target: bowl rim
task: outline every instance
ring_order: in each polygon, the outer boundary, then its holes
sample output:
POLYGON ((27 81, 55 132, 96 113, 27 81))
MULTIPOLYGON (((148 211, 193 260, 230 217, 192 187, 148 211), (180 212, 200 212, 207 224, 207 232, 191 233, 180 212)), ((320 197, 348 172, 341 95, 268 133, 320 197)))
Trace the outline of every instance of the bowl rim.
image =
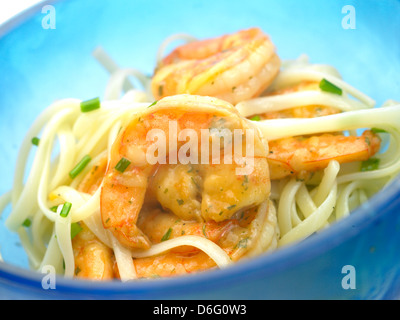
POLYGON ((40 1, 28 7, 14 15, 2 23, 0 23, 0 40, 10 32, 14 29, 16 28, 22 23, 40 11, 39 8, 44 6, 46 5, 50 5, 54 3, 60 2, 62 0, 38 0, 40 1))
MULTIPOLYGON (((397 199, 400 192, 400 176, 396 176, 388 186, 369 199, 368 203, 357 208, 347 217, 334 223, 328 228, 301 241, 288 245, 268 254, 263 254, 245 261, 237 263, 222 270, 215 270, 177 277, 123 282, 117 281, 102 282, 79 279, 68 279, 61 276, 56 277, 57 290, 55 294, 65 295, 72 294, 76 299, 80 296, 105 296, 111 298, 115 295, 135 295, 135 298, 140 299, 140 294, 147 299, 153 293, 181 293, 191 288, 202 289, 200 288, 214 287, 219 284, 229 285, 233 280, 242 281, 257 278, 261 272, 265 276, 282 271, 289 267, 295 266, 327 251, 360 234, 362 231, 388 213, 384 211, 386 204, 397 199)), ((29 289, 46 294, 41 284, 44 275, 39 272, 16 266, 0 261, 0 283, 4 282, 10 285, 29 289)), ((63 0, 42 0, 9 19, 0 26, 0 40, 15 28, 38 12, 40 7, 61 2, 63 0)))

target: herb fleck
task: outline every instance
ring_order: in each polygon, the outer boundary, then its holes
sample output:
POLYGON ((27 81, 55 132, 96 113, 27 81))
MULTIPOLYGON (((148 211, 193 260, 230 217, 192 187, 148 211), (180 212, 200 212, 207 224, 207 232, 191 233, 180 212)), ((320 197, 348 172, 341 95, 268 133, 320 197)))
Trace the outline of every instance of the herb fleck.
POLYGON ((171 235, 172 231, 172 227, 171 229, 170 227, 161 239, 161 241, 165 241, 169 239, 171 235))
POLYGON ((206 226, 204 223, 202 230, 203 233, 206 238, 208 238, 208 237, 205 230, 206 226))
POLYGON ((78 267, 76 267, 75 271, 75 275, 78 275, 81 271, 82 270, 78 267))
POLYGON ((27 227, 27 228, 31 226, 31 221, 28 217, 27 220, 26 218, 22 224, 22 226, 27 227))
POLYGON ((245 239, 241 239, 236 245, 235 248, 247 248, 247 243, 249 239, 250 238, 243 238, 245 239))
POLYGON ((191 177, 191 179, 193 183, 196 187, 196 188, 200 189, 200 187, 196 181, 195 181, 194 177, 191 177))
POLYGON ((261 119, 262 118, 258 115, 256 115, 251 118, 250 119, 250 120, 255 121, 260 121, 261 119))
POLYGON ((155 101, 150 105, 146 108, 149 108, 153 106, 157 104, 155 103, 159 102, 157 100, 155 101))

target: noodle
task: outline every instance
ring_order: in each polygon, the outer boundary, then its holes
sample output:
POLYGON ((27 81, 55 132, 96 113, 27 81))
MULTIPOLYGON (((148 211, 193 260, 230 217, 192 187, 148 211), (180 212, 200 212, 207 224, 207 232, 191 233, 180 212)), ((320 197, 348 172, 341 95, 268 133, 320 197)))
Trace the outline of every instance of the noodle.
POLYGON ((119 269, 119 273, 122 281, 127 281, 136 279, 137 277, 133 261, 130 250, 122 246, 114 236, 110 233, 108 233, 116 259, 119 269))
POLYGON ((140 258, 152 256, 157 255, 173 248, 186 245, 195 247, 207 253, 216 263, 220 268, 224 267, 231 264, 232 262, 229 256, 217 245, 213 242, 209 240, 202 237, 194 236, 183 236, 173 239, 171 239, 161 243, 153 245, 150 249, 144 252, 132 252, 132 257, 136 258, 140 258))

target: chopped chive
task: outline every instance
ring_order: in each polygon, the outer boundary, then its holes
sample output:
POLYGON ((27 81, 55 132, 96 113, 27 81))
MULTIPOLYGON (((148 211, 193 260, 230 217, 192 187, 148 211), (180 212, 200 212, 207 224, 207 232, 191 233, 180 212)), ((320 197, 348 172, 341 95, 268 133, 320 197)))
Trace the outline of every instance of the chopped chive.
POLYGON ((117 164, 114 168, 122 173, 125 171, 130 164, 131 162, 127 159, 123 157, 117 164))
POLYGON ((57 210, 58 206, 54 206, 49 209, 52 210, 50 211, 57 212, 57 210))
POLYGON ((228 207, 227 206, 227 210, 230 210, 236 207, 235 203, 234 205, 232 205, 228 207))
POLYGON ((360 171, 364 172, 367 171, 371 171, 376 170, 380 167, 379 166, 380 159, 376 158, 371 158, 367 160, 362 162, 361 165, 360 171))
POLYGON ((256 115, 251 118, 250 119, 250 120, 255 121, 260 121, 261 119, 262 118, 258 115, 256 115))
POLYGON ((71 239, 72 239, 78 234, 82 231, 83 228, 81 226, 77 221, 76 223, 72 223, 71 226, 71 239))
POLYGON ((152 104, 147 107, 148 108, 149 108, 155 105, 158 101, 157 100, 152 103, 152 104))
POLYGON ((91 158, 89 155, 85 155, 78 164, 69 172, 69 176, 73 179, 80 173, 82 172, 82 171, 87 165, 91 160, 91 158))
POLYGON ((165 241, 169 239, 172 232, 172 228, 169 228, 162 238, 161 241, 165 241))
POLYGON ((191 179, 194 185, 198 188, 200 188, 200 187, 196 181, 195 181, 194 177, 191 177, 191 179))
POLYGON ((338 87, 332 83, 325 79, 322 79, 319 84, 319 86, 321 90, 335 94, 342 95, 342 89, 338 87))
POLYGON ((33 145, 38 146, 39 145, 40 139, 37 137, 33 137, 31 141, 33 145))
POLYGON ((100 100, 97 96, 97 98, 95 98, 81 102, 80 106, 81 110, 81 112, 86 113, 84 112, 89 112, 100 108, 100 100))
POLYGON ((380 133, 388 133, 386 130, 378 128, 371 128, 371 132, 375 134, 380 133))
POLYGON ((66 204, 65 202, 60 213, 60 216, 65 218, 66 217, 67 217, 71 209, 72 205, 70 202, 66 202, 66 204))
POLYGON ((31 226, 31 220, 27 218, 27 220, 26 218, 22 224, 22 226, 27 227, 27 228, 31 226))
POLYGON ((177 199, 178 204, 181 205, 184 203, 184 200, 181 199, 177 199))

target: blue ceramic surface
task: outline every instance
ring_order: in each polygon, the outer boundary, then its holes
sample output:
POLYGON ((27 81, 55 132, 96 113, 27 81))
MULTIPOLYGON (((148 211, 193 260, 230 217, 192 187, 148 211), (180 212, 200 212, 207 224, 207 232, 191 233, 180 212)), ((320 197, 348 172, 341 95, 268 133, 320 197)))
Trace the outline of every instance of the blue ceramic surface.
MULTIPOLYGON (((271 0, 224 1, 196 0, 192 1, 164 0, 67 0, 63 1, 45 1, 0 27, 0 171, 0 194, 10 190, 18 149, 26 131, 39 112, 55 100, 70 97, 84 99, 102 95, 109 75, 92 57, 92 50, 100 44, 121 66, 136 68, 150 74, 154 68, 156 51, 163 40, 172 33, 185 32, 200 38, 215 36, 254 26, 260 27, 271 36, 282 59, 293 59, 306 52, 311 62, 331 64, 339 70, 345 80, 375 99, 378 105, 389 99, 400 100, 400 2, 395 0, 363 1, 271 0), (41 24, 47 14, 42 12, 43 5, 53 5, 56 15, 56 29, 44 29, 41 24), (342 10, 347 4, 354 7, 356 20, 355 29, 343 29, 347 12, 342 10)), ((337 223, 325 231, 302 242, 279 250, 274 253, 221 270, 187 277, 130 283, 94 283, 58 278, 56 289, 43 290, 42 275, 26 270, 27 261, 17 237, 5 229, 4 222, 9 210, 0 219, 0 251, 6 263, 0 263, 0 299, 7 299, 103 299, 377 299, 397 299, 400 295, 400 182, 398 178, 386 191, 373 198, 368 205, 358 209, 348 218, 337 223), (342 282, 346 274, 343 270, 344 266, 353 266, 356 273, 356 288, 343 289, 342 282)))

